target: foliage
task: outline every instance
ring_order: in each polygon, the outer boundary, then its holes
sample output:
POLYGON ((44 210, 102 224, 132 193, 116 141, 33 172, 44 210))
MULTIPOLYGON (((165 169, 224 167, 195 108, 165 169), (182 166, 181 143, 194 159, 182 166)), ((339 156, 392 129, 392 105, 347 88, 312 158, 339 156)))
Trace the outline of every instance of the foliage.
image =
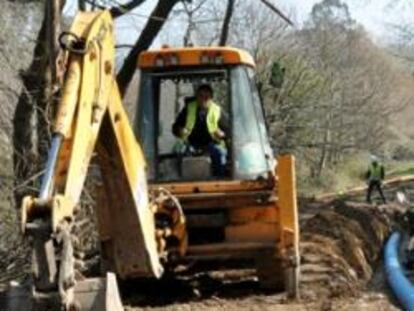
MULTIPOLYGON (((235 1, 228 31, 228 43, 251 51, 257 63, 258 80, 262 97, 265 105, 272 144, 276 152, 292 152, 297 156, 303 180, 319 180, 336 171, 345 169, 343 163, 360 152, 381 154, 389 158, 411 155, 411 147, 403 148, 411 138, 410 133, 402 135, 395 133, 395 122, 402 119, 396 117, 413 97, 412 79, 407 72, 403 72, 386 50, 374 44, 364 30, 353 18, 345 2, 338 0, 322 0, 313 7, 309 19, 302 28, 291 28, 276 14, 266 6, 253 0, 235 1)), ((21 86, 17 70, 27 67, 35 37, 41 21, 40 4, 24 4, 37 10, 7 10, 12 4, 6 1, 6 7, 0 15, 0 23, 5 26, 0 30, 0 40, 4 41, 0 55, 1 68, 11 68, 2 71, 0 82, 1 94, 7 104, 2 107, 8 111, 0 116, 0 130, 7 142, 11 132, 11 118, 21 86), (15 42, 10 42, 6 36, 10 32, 17 33, 15 42), (4 54, 12 59, 1 62, 4 54)), ((151 20, 160 22, 155 28, 167 37, 180 38, 176 43, 215 44, 219 42, 228 1, 194 0, 190 2, 170 1, 164 19, 149 19, 148 28, 151 33, 154 25, 151 20)), ((91 1, 98 5, 113 5, 127 15, 126 5, 137 6, 146 1, 91 1)), ((150 39, 141 42, 135 52, 148 47, 157 34, 152 34, 150 39)), ((130 58, 134 63, 137 56, 133 53, 130 58)), ((23 5, 17 1, 14 6, 23 5)))
MULTIPOLYGON (((302 162, 301 171, 303 178, 322 187, 326 186, 321 182, 328 179, 328 185, 332 186, 333 181, 328 177, 348 168, 342 165, 356 154, 361 152, 385 155, 387 142, 392 139, 389 124, 393 116, 404 108, 414 97, 413 91, 408 92, 400 86, 407 82, 413 87, 413 81, 394 64, 393 59, 371 41, 365 32, 352 18, 347 7, 343 2, 334 0, 325 0, 313 7, 310 19, 303 29, 291 33, 279 42, 277 46, 266 47, 267 51, 261 53, 264 66, 259 66, 259 79, 267 113, 270 131, 274 148, 279 152, 291 152, 297 155, 298 162, 302 162), (282 87, 276 87, 270 80, 275 64, 279 64, 286 70, 282 87)), ((366 162, 367 158, 360 161, 366 162)))

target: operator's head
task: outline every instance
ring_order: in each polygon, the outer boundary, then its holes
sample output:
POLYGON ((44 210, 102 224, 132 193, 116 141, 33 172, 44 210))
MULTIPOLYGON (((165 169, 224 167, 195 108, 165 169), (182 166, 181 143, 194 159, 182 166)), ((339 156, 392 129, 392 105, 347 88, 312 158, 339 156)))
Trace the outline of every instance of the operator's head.
POLYGON ((207 108, 209 101, 212 99, 213 95, 213 90, 210 85, 206 84, 203 84, 199 86, 196 93, 197 102, 200 107, 207 108))
POLYGON ((375 167, 378 163, 378 157, 374 155, 372 155, 370 156, 371 160, 371 162, 375 167))

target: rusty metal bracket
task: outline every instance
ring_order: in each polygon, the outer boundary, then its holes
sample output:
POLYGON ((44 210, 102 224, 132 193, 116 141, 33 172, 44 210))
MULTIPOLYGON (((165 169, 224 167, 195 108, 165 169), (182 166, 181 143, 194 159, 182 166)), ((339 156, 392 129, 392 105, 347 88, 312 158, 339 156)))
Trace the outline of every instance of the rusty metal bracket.
POLYGON ((64 50, 71 52, 75 54, 82 55, 86 54, 89 50, 89 46, 86 44, 86 40, 84 38, 78 37, 75 33, 67 31, 63 31, 59 36, 58 40, 61 48, 64 50))

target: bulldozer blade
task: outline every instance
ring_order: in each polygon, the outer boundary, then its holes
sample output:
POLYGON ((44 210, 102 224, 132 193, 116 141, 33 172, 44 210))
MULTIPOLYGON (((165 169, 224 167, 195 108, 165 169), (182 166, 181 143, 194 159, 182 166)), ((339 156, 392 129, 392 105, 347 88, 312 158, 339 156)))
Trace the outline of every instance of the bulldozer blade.
MULTIPOLYGON (((124 311, 121 301, 115 275, 112 273, 107 273, 106 278, 92 278, 83 280, 76 283, 74 290, 74 301, 76 308, 73 310, 80 311, 124 311)), ((50 310, 61 310, 57 305, 57 295, 43 295, 37 293, 33 295, 29 286, 10 286, 6 298, 5 308, 0 304, 0 310, 13 311, 27 311, 50 310)))

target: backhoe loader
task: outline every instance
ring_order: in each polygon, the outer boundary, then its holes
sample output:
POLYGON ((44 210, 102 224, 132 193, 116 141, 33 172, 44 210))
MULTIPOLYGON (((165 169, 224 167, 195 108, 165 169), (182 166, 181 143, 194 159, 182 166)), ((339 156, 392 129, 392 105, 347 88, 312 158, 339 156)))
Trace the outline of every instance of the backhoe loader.
POLYGON ((294 158, 288 154, 274 158, 269 143, 263 110, 254 80, 255 63, 249 53, 231 47, 194 47, 176 48, 166 47, 141 53, 137 62, 139 73, 139 92, 134 121, 130 121, 122 102, 115 79, 114 48, 114 26, 108 11, 78 13, 69 31, 61 34, 60 39, 65 55, 65 79, 54 123, 51 144, 38 196, 28 196, 23 199, 21 210, 21 230, 32 246, 32 281, 27 294, 21 287, 9 290, 7 310, 123 310, 116 279, 161 278, 166 270, 176 265, 197 262, 219 263, 220 267, 231 261, 246 260, 256 269, 259 280, 263 286, 286 291, 290 297, 298 297, 299 267, 299 230, 296 197, 294 158), (175 151, 176 138, 172 135, 171 126, 187 98, 192 97, 197 86, 208 83, 214 90, 215 100, 229 116, 231 133, 225 142, 228 153, 224 177, 213 176, 210 157, 204 153, 179 153, 175 151), (74 216, 81 207, 80 198, 92 159, 98 163, 103 190, 95 210, 98 226, 103 278, 85 279, 77 271, 73 231, 74 216))

